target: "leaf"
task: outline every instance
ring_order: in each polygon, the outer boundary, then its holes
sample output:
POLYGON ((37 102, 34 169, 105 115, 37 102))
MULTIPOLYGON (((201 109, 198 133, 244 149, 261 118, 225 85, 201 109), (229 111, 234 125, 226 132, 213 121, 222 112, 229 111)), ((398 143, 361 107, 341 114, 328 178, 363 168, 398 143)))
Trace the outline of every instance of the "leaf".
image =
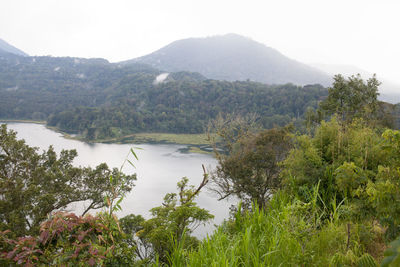
POLYGON ((136 168, 134 164, 128 159, 127 158, 127 162, 133 167, 136 168))
POLYGON ((131 147, 131 150, 130 150, 133 155, 136 159, 137 161, 138 159, 138 158, 136 154, 131 147))
POLYGON ((40 242, 43 244, 47 242, 48 240, 49 235, 49 231, 42 231, 40 235, 40 242))
MULTIPOLYGON (((137 160, 139 160, 136 154, 133 149, 132 147, 130 150, 130 151, 134 156, 136 159, 137 160)), ((137 147, 134 149, 140 149, 142 148, 137 148, 137 147)))
POLYGON ((116 203, 116 205, 120 204, 122 202, 123 198, 124 197, 120 197, 116 203))
POLYGON ((89 265, 91 266, 95 265, 95 261, 94 258, 90 258, 88 262, 89 265))

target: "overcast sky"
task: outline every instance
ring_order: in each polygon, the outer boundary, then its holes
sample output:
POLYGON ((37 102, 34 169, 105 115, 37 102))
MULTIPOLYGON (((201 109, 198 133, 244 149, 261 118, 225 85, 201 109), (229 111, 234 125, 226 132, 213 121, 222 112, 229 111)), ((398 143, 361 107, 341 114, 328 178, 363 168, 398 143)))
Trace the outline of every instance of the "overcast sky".
POLYGON ((196 1, 186 0, 139 0, 4 0, 0 1, 0 38, 31 55, 41 55, 87 57, 102 57, 112 62, 130 59, 147 54, 164 46, 175 40, 191 37, 202 37, 230 33, 237 33, 251 38, 278 50, 287 56, 305 63, 350 64, 378 74, 378 78, 382 77, 400 83, 400 1, 396 0, 331 0, 277 0, 271 1, 200 0, 196 1))

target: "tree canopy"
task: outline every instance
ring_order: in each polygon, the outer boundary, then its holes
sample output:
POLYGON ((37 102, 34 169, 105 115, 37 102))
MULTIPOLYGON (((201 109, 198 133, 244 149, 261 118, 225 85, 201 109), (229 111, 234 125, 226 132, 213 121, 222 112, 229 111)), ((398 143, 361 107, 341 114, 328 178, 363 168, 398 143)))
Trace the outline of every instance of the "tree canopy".
POLYGON ((271 129, 253 132, 257 128, 250 120, 244 121, 240 116, 235 119, 217 124, 215 131, 217 136, 214 150, 218 163, 216 169, 211 175, 211 190, 217 193, 221 200, 230 196, 237 197, 246 203, 248 207, 255 201, 261 208, 265 205, 276 190, 280 188, 281 183, 279 175, 280 169, 279 162, 284 160, 291 146, 291 138, 289 134, 292 126, 271 129))
POLYGON ((394 110, 390 110, 387 104, 378 101, 379 91, 378 93, 378 88, 381 83, 377 80, 375 75, 367 80, 365 81, 361 78, 360 74, 346 78, 339 74, 334 76, 334 82, 332 87, 328 88, 328 95, 326 99, 319 104, 318 112, 323 119, 336 114, 337 119, 347 123, 356 118, 362 118, 372 124, 373 123, 387 127, 393 127, 394 125, 393 115, 394 110))

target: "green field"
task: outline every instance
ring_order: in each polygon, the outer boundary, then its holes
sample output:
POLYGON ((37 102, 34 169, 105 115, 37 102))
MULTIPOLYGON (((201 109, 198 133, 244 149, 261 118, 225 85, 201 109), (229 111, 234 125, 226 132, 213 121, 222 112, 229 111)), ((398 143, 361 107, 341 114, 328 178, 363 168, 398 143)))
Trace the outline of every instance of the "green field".
MULTIPOLYGON (((130 143, 139 144, 143 143, 164 144, 176 144, 187 145, 188 147, 181 150, 182 152, 193 153, 206 153, 208 154, 212 152, 212 147, 207 135, 206 133, 200 134, 184 134, 162 133, 138 133, 136 134, 132 134, 116 138, 102 139, 97 139, 90 142, 109 143, 118 143, 123 144, 130 143)), ((45 126, 49 129, 57 132, 62 133, 65 138, 78 140, 87 142, 87 140, 78 136, 71 135, 58 129, 57 127, 45 126)), ((0 120, 2 122, 9 122, 32 123, 42 124, 46 125, 46 121, 18 120, 0 120)))
POLYGON ((182 134, 160 133, 140 133, 124 136, 119 138, 115 138, 104 140, 97 140, 95 141, 106 143, 137 143, 135 144, 144 143, 169 144, 177 144, 188 145, 188 149, 182 149, 182 152, 199 153, 211 153, 212 149, 210 142, 208 140, 207 134, 182 134))
POLYGON ((21 120, 11 119, 13 120, 7 119, 0 119, 0 123, 5 122, 5 123, 10 122, 26 123, 31 123, 42 124, 46 124, 46 121, 42 121, 28 120, 21 120))

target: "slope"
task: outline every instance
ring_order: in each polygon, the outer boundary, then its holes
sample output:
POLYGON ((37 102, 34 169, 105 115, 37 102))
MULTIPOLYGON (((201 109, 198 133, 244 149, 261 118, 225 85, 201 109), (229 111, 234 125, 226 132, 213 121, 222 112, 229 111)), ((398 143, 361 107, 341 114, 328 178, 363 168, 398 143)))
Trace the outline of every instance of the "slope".
POLYGON ((211 79, 232 81, 239 80, 248 80, 271 84, 275 84, 292 83, 302 85, 319 83, 323 85, 329 85, 332 79, 323 72, 289 58, 274 49, 245 37, 235 34, 228 34, 226 35, 209 37, 205 38, 191 38, 176 41, 148 55, 123 62, 124 64, 128 64, 138 62, 145 63, 162 70, 173 72, 186 70, 187 71, 198 72, 211 79))
POLYGON ((9 44, 5 41, 1 39, 0 40, 0 55, 11 54, 22 56, 28 56, 28 54, 27 54, 21 50, 9 44))

